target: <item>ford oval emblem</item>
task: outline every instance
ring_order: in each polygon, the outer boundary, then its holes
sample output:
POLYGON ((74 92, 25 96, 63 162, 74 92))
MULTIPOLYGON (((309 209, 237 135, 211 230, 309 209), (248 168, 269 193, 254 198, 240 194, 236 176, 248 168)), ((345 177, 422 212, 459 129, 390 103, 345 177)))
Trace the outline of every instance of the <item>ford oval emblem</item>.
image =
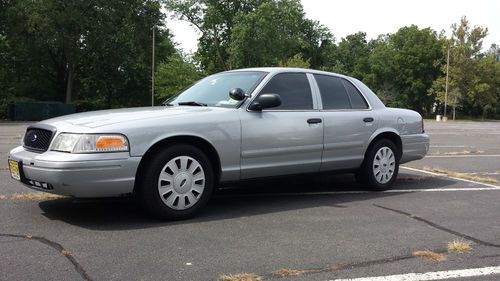
POLYGON ((30 140, 31 142, 35 142, 36 141, 38 137, 36 133, 34 133, 31 138, 30 140))

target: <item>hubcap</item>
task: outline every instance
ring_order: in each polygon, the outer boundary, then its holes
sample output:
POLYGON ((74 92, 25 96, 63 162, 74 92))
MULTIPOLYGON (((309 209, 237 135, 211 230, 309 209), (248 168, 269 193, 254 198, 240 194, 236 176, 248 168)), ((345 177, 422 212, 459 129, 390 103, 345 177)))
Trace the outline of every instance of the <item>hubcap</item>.
POLYGON ((184 210, 190 208, 198 202, 204 190, 205 184, 205 176, 204 171, 200 163, 192 157, 186 156, 180 156, 170 160, 163 168, 160 173, 158 181, 158 192, 164 204, 173 209, 178 210, 184 210))
POLYGON ((373 164, 373 173, 378 183, 384 184, 388 182, 392 179, 395 169, 395 164, 396 164, 394 152, 388 147, 381 147, 377 152, 374 159, 373 164))

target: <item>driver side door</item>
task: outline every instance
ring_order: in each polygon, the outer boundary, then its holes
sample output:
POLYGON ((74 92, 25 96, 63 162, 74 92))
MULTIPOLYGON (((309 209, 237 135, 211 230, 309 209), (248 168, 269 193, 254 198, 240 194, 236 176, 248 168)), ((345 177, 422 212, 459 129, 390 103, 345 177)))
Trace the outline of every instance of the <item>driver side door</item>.
POLYGON ((242 139, 241 144, 241 179, 301 173, 316 172, 320 170, 323 145, 323 120, 317 106, 310 83, 311 78, 305 73, 277 73, 258 94, 272 93, 280 95, 282 102, 280 106, 259 111, 246 110, 241 112, 242 139))

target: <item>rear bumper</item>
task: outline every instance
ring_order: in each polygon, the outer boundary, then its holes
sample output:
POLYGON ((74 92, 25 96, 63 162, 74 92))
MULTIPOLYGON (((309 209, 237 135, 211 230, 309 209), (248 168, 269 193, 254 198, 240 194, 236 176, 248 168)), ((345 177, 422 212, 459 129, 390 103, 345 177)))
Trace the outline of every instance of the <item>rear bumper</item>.
POLYGON ((75 154, 51 151, 40 153, 32 152, 27 150, 22 147, 18 147, 10 151, 8 158, 22 163, 22 172, 25 178, 24 183, 29 187, 41 191, 57 194, 78 197, 111 197, 124 195, 132 192, 134 187, 136 173, 141 157, 130 157, 129 153, 75 154))
POLYGON ((400 161, 400 164, 406 163, 415 160, 421 159, 428 153, 430 140, 428 134, 417 134, 413 135, 405 135, 401 136, 402 143, 403 149, 403 154, 400 161))

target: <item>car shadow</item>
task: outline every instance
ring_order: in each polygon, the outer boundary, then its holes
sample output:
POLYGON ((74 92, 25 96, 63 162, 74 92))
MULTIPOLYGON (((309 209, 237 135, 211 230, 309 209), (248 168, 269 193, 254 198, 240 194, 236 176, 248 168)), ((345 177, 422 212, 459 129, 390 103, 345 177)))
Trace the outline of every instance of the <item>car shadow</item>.
POLYGON ((251 181, 217 191, 204 210, 196 218, 180 221, 161 221, 153 219, 142 212, 134 198, 122 198, 82 200, 67 198, 43 201, 38 204, 45 216, 52 220, 58 220, 69 224, 88 229, 105 231, 139 229, 162 226, 197 223, 218 220, 230 219, 288 211, 320 207, 347 208, 346 203, 400 195, 406 190, 412 193, 415 189, 430 188, 442 188, 456 183, 455 181, 436 177, 419 176, 401 172, 393 188, 402 191, 397 193, 391 192, 363 192, 364 188, 356 183, 351 175, 316 176, 312 178, 307 176, 261 181, 251 181))

